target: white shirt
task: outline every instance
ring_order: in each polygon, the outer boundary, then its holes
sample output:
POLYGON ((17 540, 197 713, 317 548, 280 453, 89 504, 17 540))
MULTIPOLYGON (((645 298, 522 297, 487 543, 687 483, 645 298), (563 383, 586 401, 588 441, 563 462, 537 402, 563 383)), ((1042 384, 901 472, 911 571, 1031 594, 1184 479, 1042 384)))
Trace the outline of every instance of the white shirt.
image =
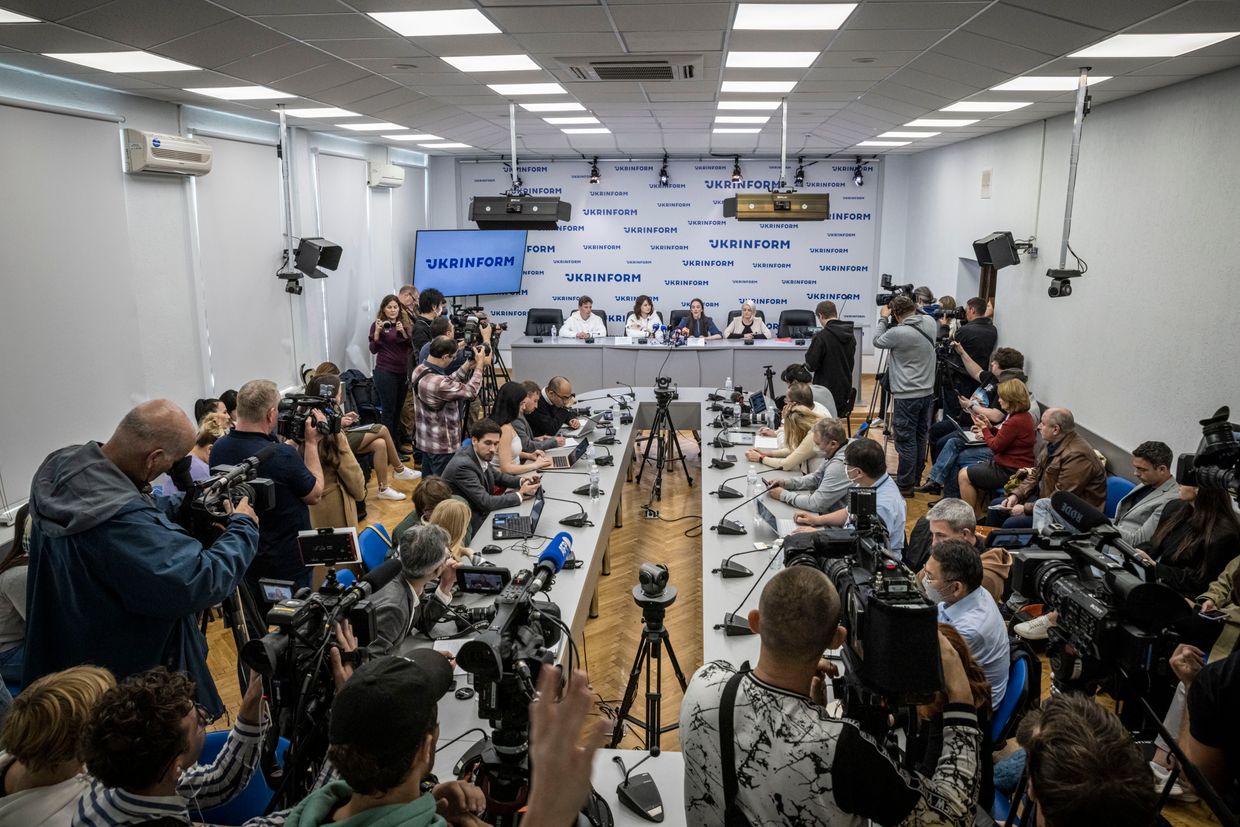
POLYGON ((592 313, 588 319, 582 319, 579 311, 571 314, 560 329, 559 336, 564 337, 573 337, 582 332, 588 333, 592 337, 603 337, 607 335, 605 321, 597 314, 592 313))
POLYGON ((634 313, 630 313, 627 318, 625 326, 627 335, 634 336, 650 336, 652 333, 652 325, 656 324, 661 325, 662 321, 660 314, 656 312, 649 317, 640 318, 634 313))

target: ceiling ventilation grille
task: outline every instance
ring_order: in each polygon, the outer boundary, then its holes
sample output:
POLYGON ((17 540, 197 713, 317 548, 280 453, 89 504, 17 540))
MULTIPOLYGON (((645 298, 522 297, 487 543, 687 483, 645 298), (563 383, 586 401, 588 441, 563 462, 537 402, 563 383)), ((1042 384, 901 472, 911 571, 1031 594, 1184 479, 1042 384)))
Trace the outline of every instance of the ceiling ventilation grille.
POLYGON ((644 55, 624 58, 596 58, 582 57, 557 59, 559 63, 572 74, 572 80, 613 82, 690 81, 703 78, 703 57, 699 55, 644 55))

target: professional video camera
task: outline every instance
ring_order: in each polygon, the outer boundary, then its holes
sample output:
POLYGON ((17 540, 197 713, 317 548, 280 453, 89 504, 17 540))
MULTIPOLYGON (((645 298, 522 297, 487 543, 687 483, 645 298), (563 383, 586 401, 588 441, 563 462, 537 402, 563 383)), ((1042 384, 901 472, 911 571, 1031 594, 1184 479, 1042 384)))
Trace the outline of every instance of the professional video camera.
POLYGON ((484 308, 480 306, 464 307, 454 305, 450 317, 455 333, 455 338, 467 347, 472 347, 476 344, 481 343, 481 329, 488 326, 492 329, 491 337, 494 341, 502 332, 508 329, 507 323, 498 323, 490 321, 486 316, 484 308))
POLYGON ((1124 684, 1136 681, 1141 685, 1126 687, 1144 695, 1151 684, 1150 674, 1162 668, 1181 637, 1181 625, 1194 612, 1172 588, 1143 579, 1138 557, 1106 517, 1070 492, 1055 492, 1050 506, 1068 525, 1053 525, 1039 533, 1021 534, 1028 546, 1011 550, 1014 558, 1010 581, 1015 592, 1029 600, 1041 602, 1059 613, 1056 624, 1050 627, 1048 651, 1054 683, 1063 689, 1109 687, 1116 676, 1124 676, 1124 684))
POLYGON ((248 497, 252 508, 259 513, 274 507, 275 493, 273 480, 257 476, 259 464, 276 452, 275 446, 267 446, 251 457, 234 466, 216 466, 214 474, 205 480, 194 481, 189 474, 191 459, 189 455, 173 465, 168 474, 179 490, 187 492, 180 505, 175 519, 187 532, 205 546, 211 545, 224 530, 229 511, 226 501, 234 506, 243 498, 248 497))
POLYGON ((1229 422, 1230 409, 1227 405, 1217 410, 1214 416, 1200 421, 1203 437, 1195 454, 1181 454, 1177 460, 1176 479, 1179 484, 1228 491, 1240 502, 1240 443, 1236 440, 1240 427, 1229 422))
POLYGON ((306 419, 310 417, 313 410, 319 410, 323 415, 323 420, 315 422, 314 427, 321 437, 340 433, 342 415, 333 397, 304 394, 288 394, 280 399, 278 404, 277 433, 282 437, 302 444, 305 440, 306 419))
POLYGON ((476 627, 487 623, 475 639, 465 642, 457 657, 457 663, 475 678, 480 716, 489 720, 494 732, 468 750, 457 766, 458 774, 473 781, 486 794, 488 822, 497 826, 514 823, 528 790, 529 704, 533 700, 540 670, 555 661, 551 650, 561 639, 560 609, 555 603, 534 600, 538 592, 546 593, 571 553, 571 535, 562 531, 544 548, 533 571, 518 572, 492 605, 467 611, 467 620, 476 627))
POLYGON ((275 727, 272 736, 265 743, 263 767, 272 788, 277 790, 278 808, 294 805, 313 789, 327 751, 327 720, 335 690, 327 653, 335 643, 334 623, 348 619, 360 647, 344 660, 358 665, 364 658, 364 648, 372 641, 373 617, 369 596, 401 574, 400 560, 390 559, 365 575, 361 580, 347 589, 339 584, 332 567, 318 593, 304 589, 293 595, 291 581, 262 580, 263 597, 273 604, 264 620, 277 630, 243 644, 239 659, 263 677, 275 727), (290 745, 283 769, 277 768, 273 759, 277 736, 289 739, 290 745))
POLYGON ((902 285, 897 285, 893 284, 893 276, 889 274, 882 274, 880 280, 880 285, 882 289, 889 292, 881 292, 876 294, 876 305, 881 307, 889 305, 892 299, 900 295, 911 295, 914 289, 914 285, 910 284, 902 285))
POLYGON ((841 599, 841 623, 848 632, 848 644, 843 648, 845 666, 843 684, 845 709, 874 734, 888 731, 887 715, 893 707, 929 702, 943 686, 937 634, 937 607, 923 595, 912 571, 892 556, 887 547, 887 531, 876 510, 877 495, 873 489, 855 488, 849 492, 849 512, 856 528, 829 528, 810 533, 795 533, 783 539, 784 566, 808 565, 821 570, 832 580, 841 599))
POLYGON ((943 308, 941 304, 936 303, 921 307, 918 311, 937 319, 946 318, 964 321, 966 318, 966 307, 959 307, 952 309, 943 308))

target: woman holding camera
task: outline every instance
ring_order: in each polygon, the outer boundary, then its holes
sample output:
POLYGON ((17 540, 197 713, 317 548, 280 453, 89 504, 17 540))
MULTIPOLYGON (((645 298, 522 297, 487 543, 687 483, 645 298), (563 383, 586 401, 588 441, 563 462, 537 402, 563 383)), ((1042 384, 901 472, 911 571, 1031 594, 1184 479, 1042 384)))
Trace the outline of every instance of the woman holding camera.
POLYGON ((635 302, 634 311, 626 318, 625 329, 626 335, 633 337, 649 337, 653 335, 655 326, 662 325, 662 317, 654 311, 652 300, 648 295, 643 294, 638 296, 635 302))
MULTIPOLYGON (((346 528, 356 526, 358 521, 356 501, 365 499, 366 489, 363 473, 349 446, 344 430, 337 434, 321 436, 318 442, 318 451, 324 479, 323 494, 318 503, 309 507, 312 528, 346 528)), ((321 374, 312 378, 305 388, 306 394, 321 395, 326 388, 332 389, 338 405, 342 399, 342 384, 339 376, 332 374, 321 374)))
POLYGON ((402 307, 397 295, 388 294, 382 300, 378 314, 370 329, 368 338, 370 352, 376 356, 373 377, 382 404, 382 421, 391 434, 399 434, 400 417, 408 387, 408 363, 412 350, 411 331, 402 317, 402 307))
POLYGON ((757 338, 771 338, 770 331, 763 320, 757 317, 755 304, 751 301, 747 300, 741 304, 741 313, 729 323, 724 332, 724 337, 728 339, 742 339, 750 343, 757 338))

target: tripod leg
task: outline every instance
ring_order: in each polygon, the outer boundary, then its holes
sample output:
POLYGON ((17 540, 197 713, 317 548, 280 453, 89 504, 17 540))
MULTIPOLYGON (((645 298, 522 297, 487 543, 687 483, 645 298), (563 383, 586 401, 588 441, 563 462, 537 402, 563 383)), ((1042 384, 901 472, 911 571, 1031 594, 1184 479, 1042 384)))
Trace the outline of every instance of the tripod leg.
POLYGON ((687 689, 687 681, 674 652, 667 629, 663 628, 661 632, 662 641, 667 653, 675 674, 681 687, 682 691, 687 689))
POLYGON ((609 746, 615 748, 623 736, 624 728, 623 723, 629 714, 636 696, 638 679, 649 653, 645 640, 639 648, 629 675, 621 705, 618 709, 614 728, 609 746))
POLYGON ((660 737, 662 733, 661 717, 662 660, 659 650, 659 638, 655 637, 650 643, 651 657, 654 661, 654 691, 651 691, 651 674, 648 668, 646 678, 646 745, 648 750, 652 751, 660 748, 660 737))

